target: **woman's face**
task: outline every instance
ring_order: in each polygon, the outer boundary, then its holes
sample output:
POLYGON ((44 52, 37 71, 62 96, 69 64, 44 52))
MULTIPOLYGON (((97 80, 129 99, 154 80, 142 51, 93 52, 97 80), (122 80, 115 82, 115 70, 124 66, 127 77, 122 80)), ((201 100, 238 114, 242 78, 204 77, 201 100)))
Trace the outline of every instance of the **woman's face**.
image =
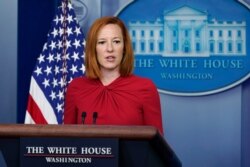
POLYGON ((97 51, 97 59, 100 66, 101 71, 119 71, 120 64, 123 57, 124 43, 121 29, 118 25, 114 24, 108 24, 101 28, 97 36, 96 53, 97 51))

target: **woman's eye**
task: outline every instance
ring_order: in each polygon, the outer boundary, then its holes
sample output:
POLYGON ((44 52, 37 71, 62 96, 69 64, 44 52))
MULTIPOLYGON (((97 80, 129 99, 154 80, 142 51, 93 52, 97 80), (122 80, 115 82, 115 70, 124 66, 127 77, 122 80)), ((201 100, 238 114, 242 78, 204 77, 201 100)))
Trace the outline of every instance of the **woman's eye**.
POLYGON ((105 43, 105 41, 98 41, 97 44, 101 44, 100 45, 105 43))
POLYGON ((119 40, 115 40, 114 43, 118 44, 118 43, 122 42, 119 40))

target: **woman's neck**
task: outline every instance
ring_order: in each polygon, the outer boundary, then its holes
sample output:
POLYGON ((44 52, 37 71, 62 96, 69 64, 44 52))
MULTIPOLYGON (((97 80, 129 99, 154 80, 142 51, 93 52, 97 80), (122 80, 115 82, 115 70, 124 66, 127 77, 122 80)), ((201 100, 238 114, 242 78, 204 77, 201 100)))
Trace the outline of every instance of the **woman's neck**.
POLYGON ((108 71, 104 72, 106 71, 102 71, 102 75, 101 79, 100 79, 103 85, 106 86, 113 82, 115 80, 120 77, 120 73, 117 71, 111 71, 113 72, 108 71))

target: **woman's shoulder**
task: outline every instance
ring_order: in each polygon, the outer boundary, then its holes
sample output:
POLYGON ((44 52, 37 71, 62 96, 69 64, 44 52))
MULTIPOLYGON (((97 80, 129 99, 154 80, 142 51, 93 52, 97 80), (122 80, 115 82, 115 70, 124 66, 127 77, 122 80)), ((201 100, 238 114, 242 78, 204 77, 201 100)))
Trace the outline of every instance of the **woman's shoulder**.
POLYGON ((132 77, 130 78, 136 81, 139 82, 154 83, 153 82, 150 78, 140 76, 133 74, 129 77, 132 77))
POLYGON ((73 78, 69 84, 72 84, 70 85, 75 84, 76 84, 80 82, 82 82, 87 78, 84 76, 81 76, 73 78))
POLYGON ((133 73, 130 77, 134 84, 138 84, 142 87, 155 87, 155 85, 153 81, 149 78, 140 76, 134 74, 133 73))
POLYGON ((95 82, 97 82, 95 80, 87 78, 86 76, 79 76, 81 77, 77 77, 73 79, 72 80, 69 84, 69 86, 73 87, 77 86, 76 87, 80 85, 81 86, 86 85, 90 85, 94 83, 95 82))

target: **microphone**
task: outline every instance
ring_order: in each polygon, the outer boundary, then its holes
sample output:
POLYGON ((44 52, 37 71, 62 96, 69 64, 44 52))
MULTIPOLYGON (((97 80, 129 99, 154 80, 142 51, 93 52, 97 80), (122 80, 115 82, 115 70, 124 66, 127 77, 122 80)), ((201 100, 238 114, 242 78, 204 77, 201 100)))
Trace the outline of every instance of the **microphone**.
POLYGON ((93 124, 96 124, 97 116, 98 118, 98 113, 97 112, 93 112, 93 124))
POLYGON ((82 124, 86 123, 85 122, 85 119, 87 115, 87 113, 86 112, 82 112, 82 116, 81 114, 82 118, 82 124))

